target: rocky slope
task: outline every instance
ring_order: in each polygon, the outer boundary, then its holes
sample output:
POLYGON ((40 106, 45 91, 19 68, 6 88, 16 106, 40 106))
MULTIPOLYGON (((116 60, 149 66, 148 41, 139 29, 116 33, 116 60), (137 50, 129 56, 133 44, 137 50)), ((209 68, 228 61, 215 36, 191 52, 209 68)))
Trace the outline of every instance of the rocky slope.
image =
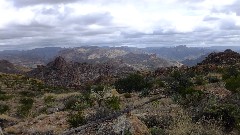
POLYGON ((0 72, 5 73, 23 73, 25 69, 26 70, 28 70, 22 67, 16 66, 8 61, 6 60, 0 60, 0 72))
POLYGON ((39 66, 35 69, 29 72, 27 76, 39 78, 49 85, 60 86, 70 87, 73 86, 80 86, 84 85, 88 83, 102 82, 107 81, 107 82, 112 81, 112 78, 114 78, 118 76, 123 76, 127 74, 135 71, 133 68, 125 66, 124 64, 104 63, 106 64, 92 64, 84 63, 72 62, 68 62, 63 58, 58 56, 55 60, 49 63, 45 66, 39 66))
POLYGON ((206 57, 206 59, 202 61, 199 65, 205 65, 209 64, 220 65, 232 65, 240 62, 240 54, 229 49, 228 49, 223 52, 216 53, 214 52, 208 55, 208 57, 206 57))

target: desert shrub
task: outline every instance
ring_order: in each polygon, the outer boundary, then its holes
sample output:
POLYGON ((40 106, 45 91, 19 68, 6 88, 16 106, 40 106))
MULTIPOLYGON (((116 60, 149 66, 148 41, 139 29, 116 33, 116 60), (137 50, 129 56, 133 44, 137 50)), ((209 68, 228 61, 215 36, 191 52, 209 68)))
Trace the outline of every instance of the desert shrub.
POLYGON ((195 80, 195 84, 198 85, 204 85, 205 83, 205 81, 203 77, 201 76, 197 76, 195 80))
POLYGON ((104 91, 104 86, 102 85, 95 85, 97 86, 93 86, 93 91, 97 93, 104 91))
POLYGON ((168 82, 169 88, 175 92, 180 92, 192 86, 193 86, 193 84, 190 79, 190 78, 187 74, 179 72, 180 71, 175 71, 170 75, 171 79, 168 80, 168 82))
POLYGON ((108 108, 114 110, 120 110, 120 101, 119 97, 114 96, 112 97, 107 97, 109 98, 105 99, 105 103, 108 108))
POLYGON ((129 129, 125 129, 124 131, 124 135, 132 135, 132 134, 129 129))
POLYGON ((7 93, 1 90, 1 85, 0 88, 0 94, 5 94, 7 93))
POLYGON ((79 111, 79 112, 75 114, 71 114, 68 116, 68 120, 67 120, 70 126, 72 127, 76 127, 81 126, 87 123, 87 122, 81 111, 79 111))
POLYGON ((49 106, 53 105, 54 101, 55 101, 55 97, 51 95, 44 97, 44 102, 49 106))
POLYGON ((228 79, 227 78, 225 86, 226 88, 227 89, 233 92, 240 92, 240 77, 235 77, 237 78, 233 77, 228 79))
POLYGON ((72 96, 66 100, 64 104, 65 104, 65 109, 69 110, 73 110, 78 111, 83 109, 83 106, 81 101, 81 97, 79 96, 72 96))
POLYGON ((161 80, 160 79, 156 79, 154 83, 154 85, 156 85, 158 87, 165 87, 165 83, 161 80))
POLYGON ((174 99, 172 100, 186 107, 191 106, 197 106, 204 97, 204 93, 202 91, 193 89, 191 86, 190 88, 182 89, 179 93, 173 94, 172 98, 174 99))
POLYGON ((0 94, 0 99, 1 101, 5 101, 10 99, 14 96, 5 94, 0 94))
POLYGON ((18 93, 22 96, 30 97, 34 97, 36 95, 32 92, 28 91, 22 91, 18 93))
POLYGON ((130 93, 134 91, 141 91, 146 88, 151 88, 152 84, 145 79, 142 75, 136 74, 132 74, 128 76, 128 77, 120 79, 119 80, 115 82, 115 86, 117 90, 121 93, 127 92, 130 93))
POLYGON ((152 127, 154 128, 150 128, 150 131, 151 135, 166 135, 165 131, 163 131, 165 130, 157 127, 152 127))
POLYGON ((28 114, 29 114, 34 102, 35 101, 31 98, 21 98, 20 101, 21 104, 18 108, 17 112, 19 116, 24 117, 28 116, 28 114))
POLYGON ((151 128, 156 127, 164 129, 170 126, 173 121, 172 117, 170 116, 162 116, 152 115, 148 115, 150 116, 146 116, 146 118, 142 118, 141 120, 145 123, 148 128, 151 128))
POLYGON ((148 89, 143 89, 140 94, 139 97, 145 97, 149 95, 150 94, 150 90, 148 89))
POLYGON ((223 80, 226 80, 232 77, 237 77, 240 73, 236 67, 232 66, 228 68, 227 68, 225 72, 224 72, 222 76, 223 80))
POLYGON ((99 107, 96 109, 96 113, 91 115, 87 118, 89 122, 90 121, 94 121, 105 117, 109 116, 109 113, 110 115, 113 111, 110 109, 106 107, 99 107))
POLYGON ((94 105, 94 100, 89 96, 91 95, 85 94, 82 95, 72 96, 65 100, 64 105, 65 105, 65 109, 68 110, 72 110, 79 111, 84 109, 88 107, 90 107, 94 105))
POLYGON ((132 97, 131 93, 124 93, 124 97, 127 98, 131 98, 132 97))
POLYGON ((223 104, 214 106, 211 107, 206 109, 203 113, 204 118, 209 120, 210 119, 214 119, 221 122, 220 124, 225 127, 225 131, 226 129, 229 133, 229 131, 233 130, 233 128, 238 128, 236 129, 240 130, 240 109, 237 105, 231 104, 223 104))
POLYGON ((8 111, 9 110, 9 106, 4 104, 0 104, 0 114, 2 114, 8 111))
POLYGON ((220 79, 215 76, 209 76, 208 78, 208 82, 211 83, 215 83, 220 82, 220 79))

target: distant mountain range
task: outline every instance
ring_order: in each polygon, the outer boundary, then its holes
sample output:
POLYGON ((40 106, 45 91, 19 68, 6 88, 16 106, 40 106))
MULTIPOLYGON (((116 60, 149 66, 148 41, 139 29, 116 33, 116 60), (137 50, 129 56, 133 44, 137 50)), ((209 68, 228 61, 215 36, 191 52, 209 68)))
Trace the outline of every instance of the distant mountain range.
POLYGON ((149 47, 145 48, 127 47, 100 47, 92 46, 69 48, 51 47, 41 48, 37 48, 32 50, 28 50, 22 51, 12 50, 0 51, 0 60, 6 60, 18 66, 22 66, 30 68, 35 68, 39 65, 45 65, 53 60, 59 56, 63 57, 67 61, 78 62, 80 63, 85 62, 90 64, 97 63, 107 63, 111 62, 123 64, 138 70, 145 69, 155 69, 159 67, 181 66, 181 63, 188 66, 193 66, 200 62, 209 54, 213 52, 218 52, 229 48, 235 51, 239 51, 240 47, 214 46, 216 47, 188 47, 184 45, 173 47, 149 47))
POLYGON ((47 63, 53 60, 54 60, 54 58, 58 53, 59 51, 63 49, 64 48, 54 47, 48 47, 44 48, 38 48, 30 50, 21 51, 15 50, 10 50, 0 51, 0 60, 2 59, 7 60, 12 63, 19 66, 23 66, 31 68, 35 67, 38 65, 46 64, 47 63))

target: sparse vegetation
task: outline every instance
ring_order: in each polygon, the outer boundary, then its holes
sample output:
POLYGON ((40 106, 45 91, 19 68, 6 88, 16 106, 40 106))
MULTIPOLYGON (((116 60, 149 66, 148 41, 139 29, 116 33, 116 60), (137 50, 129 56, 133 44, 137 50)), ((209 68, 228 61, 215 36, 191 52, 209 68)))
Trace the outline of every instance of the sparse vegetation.
POLYGON ((20 104, 21 104, 18 108, 17 112, 19 116, 23 117, 27 117, 29 114, 33 105, 34 101, 32 98, 21 98, 20 100, 20 104))
POLYGON ((4 104, 0 104, 0 114, 3 114, 9 110, 9 106, 4 104))
POLYGON ((121 93, 127 92, 130 93, 134 91, 142 91, 142 90, 151 88, 152 84, 145 79, 142 75, 138 74, 132 74, 128 76, 129 77, 123 78, 118 80, 115 84, 116 89, 121 93))
POLYGON ((116 110, 120 110, 120 99, 118 97, 112 96, 114 97, 108 97, 105 101, 106 105, 109 109, 116 110))
POLYGON ((75 114, 71 114, 68 116, 68 120, 67 120, 71 127, 76 127, 86 124, 86 120, 81 111, 79 111, 79 112, 75 114))
POLYGON ((124 93, 124 97, 127 98, 131 98, 131 96, 132 98, 131 93, 124 93))

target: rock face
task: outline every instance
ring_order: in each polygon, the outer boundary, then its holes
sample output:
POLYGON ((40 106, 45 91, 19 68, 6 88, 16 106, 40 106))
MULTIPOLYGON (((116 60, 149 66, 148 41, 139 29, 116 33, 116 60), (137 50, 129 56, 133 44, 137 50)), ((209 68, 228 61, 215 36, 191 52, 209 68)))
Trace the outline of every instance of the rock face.
POLYGON ((220 65, 232 65, 237 63, 240 62, 240 54, 229 49, 228 49, 223 52, 215 53, 215 52, 208 55, 208 57, 206 57, 206 59, 202 61, 199 65, 205 65, 209 64, 220 65))
POLYGON ((82 86, 86 84, 93 84, 93 83, 101 81, 101 82, 105 81, 109 82, 110 81, 114 78, 118 76, 122 76, 126 75, 135 71, 133 68, 124 66, 124 65, 112 63, 98 64, 79 63, 77 62, 66 62, 64 58, 58 56, 55 60, 49 63, 45 66, 39 66, 35 69, 27 73, 28 76, 38 78, 44 81, 46 84, 54 86, 65 86, 69 87, 82 86))

